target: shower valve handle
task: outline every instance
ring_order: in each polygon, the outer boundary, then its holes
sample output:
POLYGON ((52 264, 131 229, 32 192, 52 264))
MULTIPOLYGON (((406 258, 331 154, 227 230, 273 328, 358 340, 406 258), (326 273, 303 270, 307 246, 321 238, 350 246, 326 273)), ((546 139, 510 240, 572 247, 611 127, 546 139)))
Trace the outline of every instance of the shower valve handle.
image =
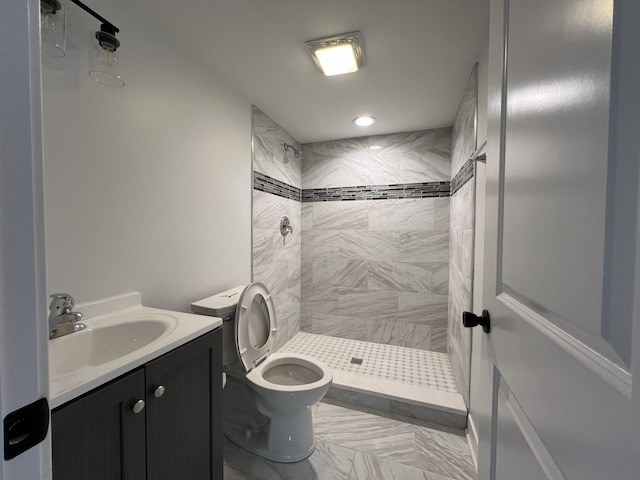
POLYGON ((483 310, 482 315, 478 316, 472 312, 467 311, 463 312, 462 320, 465 327, 470 328, 480 325, 485 333, 490 333, 490 315, 487 310, 483 310))

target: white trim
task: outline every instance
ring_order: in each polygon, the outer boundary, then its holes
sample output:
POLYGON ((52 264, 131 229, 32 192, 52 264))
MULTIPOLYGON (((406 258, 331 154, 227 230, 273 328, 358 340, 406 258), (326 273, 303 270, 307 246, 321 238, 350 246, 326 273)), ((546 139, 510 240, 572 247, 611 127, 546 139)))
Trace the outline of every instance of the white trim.
POLYGON ((625 370, 592 348, 577 339, 528 307, 508 293, 501 293, 496 297, 499 301, 542 333, 564 350, 624 395, 631 399, 632 389, 632 374, 625 370))
POLYGON ((471 414, 469 414, 467 418, 468 420, 468 426, 466 432, 466 437, 473 462, 476 474, 478 473, 478 446, 479 440, 477 430, 475 423, 471 414))
POLYGON ((553 458, 546 448, 543 442, 528 419, 525 413, 502 378, 501 378, 498 395, 509 411, 519 430, 529 447, 537 462, 548 480, 567 480, 555 462, 553 458))

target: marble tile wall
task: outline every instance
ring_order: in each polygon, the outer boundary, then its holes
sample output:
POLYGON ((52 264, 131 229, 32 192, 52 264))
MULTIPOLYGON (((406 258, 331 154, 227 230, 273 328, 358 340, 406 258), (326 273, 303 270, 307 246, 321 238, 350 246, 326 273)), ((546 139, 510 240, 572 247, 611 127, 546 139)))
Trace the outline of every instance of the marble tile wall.
POLYGON ((476 139, 475 124, 477 104, 477 64, 471 74, 458 109, 453 129, 452 178, 461 179, 452 184, 451 207, 449 293, 447 351, 456 383, 467 405, 469 404, 469 384, 471 339, 470 330, 462 326, 462 312, 471 309, 473 270, 474 219, 475 201, 475 183, 472 177, 473 167, 468 160, 476 147, 476 139))
MULTIPOLYGON (((308 202, 302 203, 302 220, 301 329, 306 332, 435 351, 445 351, 449 276, 449 217, 450 203, 448 197, 308 202)), ((450 181, 451 129, 432 130, 308 144, 303 146, 302 177, 303 190, 368 185, 450 181)))
MULTIPOLYGON (((278 328, 278 334, 276 340, 276 350, 283 345, 300 330, 301 229, 301 213, 299 195, 297 201, 294 195, 282 194, 277 187, 272 188, 253 189, 253 213, 252 223, 253 233, 252 258, 253 280, 264 283, 272 293, 276 309, 278 328), (294 231, 283 238, 279 230, 280 220, 283 215, 289 216, 294 231)), ((283 146, 285 142, 300 148, 300 144, 266 115, 257 108, 253 106, 253 164, 254 176, 262 179, 269 178, 299 189, 301 185, 301 166, 300 159, 296 159, 291 151, 285 152, 283 146)))

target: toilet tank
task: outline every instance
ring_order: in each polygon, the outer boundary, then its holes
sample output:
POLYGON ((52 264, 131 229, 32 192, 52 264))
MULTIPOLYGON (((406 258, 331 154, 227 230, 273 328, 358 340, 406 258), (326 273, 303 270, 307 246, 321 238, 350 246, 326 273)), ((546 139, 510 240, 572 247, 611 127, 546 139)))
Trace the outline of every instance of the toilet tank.
POLYGON ((191 309, 192 313, 218 317, 223 320, 223 365, 228 365, 239 360, 236 345, 234 320, 238 301, 243 291, 247 286, 241 285, 198 301, 191 303, 191 309))

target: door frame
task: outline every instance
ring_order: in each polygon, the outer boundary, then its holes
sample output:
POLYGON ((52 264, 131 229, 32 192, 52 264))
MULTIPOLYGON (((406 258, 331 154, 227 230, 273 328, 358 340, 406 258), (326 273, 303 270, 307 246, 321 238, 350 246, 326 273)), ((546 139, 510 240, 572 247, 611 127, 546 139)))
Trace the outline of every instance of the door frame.
MULTIPOLYGON (((6 414, 49 395, 47 301, 45 252, 41 69, 40 48, 40 3, 36 0, 6 1, 0 19, 0 170, 0 336, 0 416, 4 419, 6 414)), ((51 477, 50 458, 50 435, 41 443, 10 460, 4 461, 4 434, 0 428, 0 443, 3 453, 0 457, 0 479, 47 479, 51 477)))

